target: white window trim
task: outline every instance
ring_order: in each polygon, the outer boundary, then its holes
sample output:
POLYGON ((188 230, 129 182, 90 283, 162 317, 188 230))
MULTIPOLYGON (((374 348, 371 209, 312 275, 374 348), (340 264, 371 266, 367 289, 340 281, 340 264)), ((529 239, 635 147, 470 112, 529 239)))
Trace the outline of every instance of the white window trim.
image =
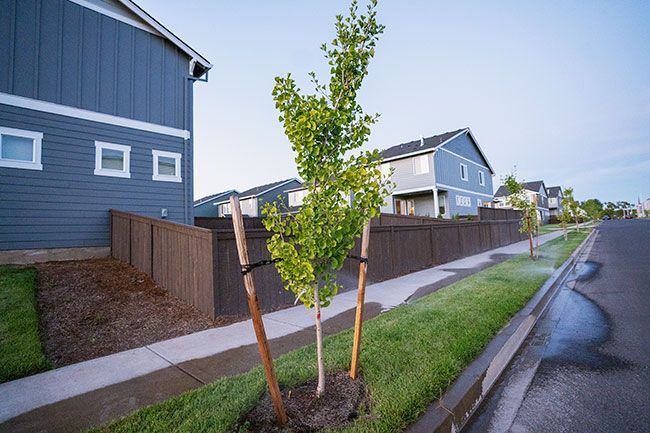
POLYGON ((32 139, 33 143, 32 161, 27 161, 7 159, 2 159, 0 156, 0 167, 36 170, 44 170, 41 161, 42 143, 43 133, 6 127, 0 127, 0 154, 1 156, 2 136, 3 134, 32 139))
POLYGON ((430 171, 429 157, 428 154, 424 154, 413 157, 412 161, 413 167, 413 171, 414 175, 428 174, 430 171), (422 167, 422 161, 426 161, 425 162, 426 167, 422 167), (422 170, 418 173, 418 166, 422 170))
POLYGON ((479 179, 479 183, 481 186, 485 186, 485 173, 483 171, 479 171, 478 174, 479 179))
POLYGON ((152 180, 156 181, 175 182, 179 183, 182 182, 181 171, 181 165, 182 155, 179 153, 161 151, 153 149, 152 151, 153 161, 153 171, 152 180), (175 168, 176 176, 164 175, 159 174, 158 169, 158 157, 162 157, 173 158, 175 161, 175 168))
POLYGON ((482 207, 483 201, 480 199, 476 199, 477 201, 477 207, 482 207))
POLYGON ((130 146, 117 144, 98 141, 95 141, 95 166, 94 175, 103 176, 125 178, 131 178, 130 169, 130 154, 131 148, 130 146), (122 170, 106 169, 101 167, 102 149, 110 149, 124 152, 124 169, 122 170))
POLYGON ((468 167, 466 164, 460 163, 460 176, 461 180, 466 181, 468 181, 469 180, 468 167), (463 177, 463 166, 464 168, 465 177, 463 177))
POLYGON ((290 191, 288 193, 288 201, 289 207, 298 207, 303 205, 308 192, 306 189, 302 189, 304 190, 290 191))

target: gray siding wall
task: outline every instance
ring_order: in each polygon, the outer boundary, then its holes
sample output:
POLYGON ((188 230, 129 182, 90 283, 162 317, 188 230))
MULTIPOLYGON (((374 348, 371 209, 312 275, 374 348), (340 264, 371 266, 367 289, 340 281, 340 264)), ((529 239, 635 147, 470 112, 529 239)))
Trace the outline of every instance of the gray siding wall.
POLYGON ((151 150, 155 149, 183 154, 184 140, 180 138, 13 107, 0 104, 0 126, 43 132, 42 151, 43 171, 0 167, 0 250, 97 246, 109 246, 109 220, 108 209, 114 208, 160 218, 161 208, 168 208, 169 220, 191 224, 193 220, 191 197, 192 161, 184 156, 181 166, 182 183, 152 181, 153 162, 151 150), (95 176, 95 140, 131 146, 130 160, 131 178, 95 176))
POLYGON ((432 156, 433 152, 425 154, 429 161, 429 173, 417 174, 414 173, 414 158, 417 158, 418 156, 404 158, 387 162, 388 166, 393 169, 392 180, 396 183, 395 190, 397 192, 405 190, 420 188, 432 187, 434 182, 433 167, 432 156))
POLYGON ((67 0, 0 0, 0 92, 7 93, 113 115, 184 129, 183 94, 189 67, 189 57, 163 38, 78 5, 67 0))

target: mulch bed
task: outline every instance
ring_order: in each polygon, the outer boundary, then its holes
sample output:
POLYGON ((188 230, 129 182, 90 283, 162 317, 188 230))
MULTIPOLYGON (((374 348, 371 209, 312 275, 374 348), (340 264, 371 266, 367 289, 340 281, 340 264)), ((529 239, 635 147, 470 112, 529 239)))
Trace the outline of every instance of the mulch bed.
POLYGON ((109 258, 90 260, 46 263, 37 265, 39 283, 38 298, 41 332, 45 353, 55 368, 146 345, 171 338, 242 320, 242 317, 224 317, 213 320, 194 307, 180 300, 159 287, 144 273, 127 264, 109 258))
POLYGON ((257 433, 308 433, 339 428, 351 422, 356 419, 368 410, 368 401, 365 383, 362 376, 354 380, 350 379, 348 372, 338 371, 327 374, 325 393, 322 397, 316 399, 315 394, 317 380, 312 380, 293 388, 286 388, 282 390, 282 397, 289 420, 285 426, 280 427, 275 422, 275 414, 270 397, 267 392, 255 408, 244 417, 237 427, 237 431, 245 431, 257 433))

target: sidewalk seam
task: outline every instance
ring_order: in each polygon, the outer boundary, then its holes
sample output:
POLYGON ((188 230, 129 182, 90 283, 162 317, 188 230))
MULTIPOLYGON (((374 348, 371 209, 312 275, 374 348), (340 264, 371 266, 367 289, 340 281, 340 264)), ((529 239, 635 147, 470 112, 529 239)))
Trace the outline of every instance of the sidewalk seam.
POLYGON ((145 346, 147 349, 168 363, 169 363, 171 367, 175 367, 176 368, 187 375, 191 377, 200 383, 204 385, 207 384, 207 383, 193 374, 183 368, 179 365, 174 363, 161 354, 157 352, 150 347, 149 346, 145 346))

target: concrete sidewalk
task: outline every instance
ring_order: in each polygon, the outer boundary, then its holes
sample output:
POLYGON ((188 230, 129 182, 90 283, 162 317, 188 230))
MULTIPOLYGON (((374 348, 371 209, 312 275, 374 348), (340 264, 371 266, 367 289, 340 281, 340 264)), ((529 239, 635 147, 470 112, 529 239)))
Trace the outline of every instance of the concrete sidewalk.
MULTIPOLYGON (((211 329, 42 373, 0 385, 0 431, 77 431, 102 424, 144 406, 152 404, 226 376, 245 372, 259 363, 256 342, 251 321, 247 320, 227 326, 211 329)), ((513 256, 528 251, 528 241, 520 242, 383 282, 369 285, 366 292, 366 319, 384 311, 429 293, 513 256)), ((313 312, 300 305, 264 315, 264 321, 272 352, 275 357, 313 342, 313 312)), ((329 335, 353 327, 357 293, 352 291, 337 295, 329 307, 322 310, 325 333, 329 335)), ((540 243, 562 236, 561 231, 540 236, 540 243)))

